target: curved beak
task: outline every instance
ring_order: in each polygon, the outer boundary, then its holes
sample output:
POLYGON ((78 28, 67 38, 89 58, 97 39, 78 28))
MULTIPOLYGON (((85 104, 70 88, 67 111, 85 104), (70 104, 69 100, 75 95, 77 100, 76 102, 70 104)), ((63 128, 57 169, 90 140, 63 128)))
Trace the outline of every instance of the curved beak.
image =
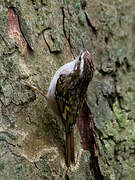
POLYGON ((84 42, 82 38, 80 38, 82 43, 82 50, 85 51, 86 51, 86 49, 84 45, 84 42))

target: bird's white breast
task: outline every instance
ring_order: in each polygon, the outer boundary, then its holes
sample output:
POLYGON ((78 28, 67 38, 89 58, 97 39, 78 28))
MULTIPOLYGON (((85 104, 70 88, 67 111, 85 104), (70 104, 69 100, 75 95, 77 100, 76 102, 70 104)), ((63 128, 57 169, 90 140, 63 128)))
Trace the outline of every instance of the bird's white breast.
POLYGON ((55 113, 58 114, 57 109, 57 107, 55 99, 55 90, 57 81, 61 74, 65 74, 67 75, 71 73, 73 71, 75 63, 77 62, 77 59, 74 60, 64 65, 58 69, 54 75, 54 76, 51 81, 46 97, 48 105, 52 108, 55 113))

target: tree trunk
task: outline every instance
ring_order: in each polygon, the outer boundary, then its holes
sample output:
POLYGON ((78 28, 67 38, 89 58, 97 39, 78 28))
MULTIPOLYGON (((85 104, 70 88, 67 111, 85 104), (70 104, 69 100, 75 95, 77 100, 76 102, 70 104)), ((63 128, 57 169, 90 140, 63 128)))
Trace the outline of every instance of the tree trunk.
POLYGON ((133 0, 124 1, 116 0, 99 0, 95 1, 91 0, 72 1, 66 0, 20 0, 16 1, 2 0, 0 2, 0 180, 38 180, 42 179, 55 180, 69 179, 74 180, 132 180, 135 176, 135 116, 135 73, 134 52, 135 4, 133 0), (61 121, 51 112, 47 106, 45 98, 24 84, 24 81, 29 83, 41 90, 46 94, 52 77, 57 69, 62 65, 72 60, 78 53, 81 49, 81 36, 83 39, 86 47, 91 54, 96 69, 93 80, 89 86, 87 98, 79 115, 75 129, 75 166, 71 166, 68 170, 65 164, 64 143, 65 139, 64 134, 64 129, 61 121))

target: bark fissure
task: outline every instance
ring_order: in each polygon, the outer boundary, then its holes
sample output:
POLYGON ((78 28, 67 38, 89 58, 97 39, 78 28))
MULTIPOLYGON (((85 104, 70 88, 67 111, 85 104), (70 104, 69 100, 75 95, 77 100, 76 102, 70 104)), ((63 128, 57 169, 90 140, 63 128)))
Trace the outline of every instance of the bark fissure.
MULTIPOLYGON (((70 32, 71 31, 69 27, 68 31, 68 35, 67 36, 65 25, 65 18, 66 18, 65 14, 64 7, 61 7, 62 14, 63 20, 62 18, 63 32, 66 40, 67 40, 69 47, 70 51, 74 58, 74 55, 72 49, 73 48, 71 43, 71 39, 70 32)), ((69 16, 70 14, 68 10, 69 16)))
POLYGON ((34 165, 36 169, 40 170, 40 167, 39 169, 36 163, 37 162, 34 162, 34 165))
POLYGON ((49 30, 51 29, 49 28, 48 28, 44 30, 43 29, 42 33, 44 41, 47 46, 50 53, 59 54, 61 52, 58 50, 54 50, 52 51, 45 37, 44 32, 44 31, 49 30))
POLYGON ((15 8, 17 7, 11 7, 8 9, 12 9, 14 13, 14 15, 16 15, 18 20, 19 21, 15 23, 18 23, 20 30, 21 33, 27 44, 28 49, 31 51, 35 50, 34 49, 30 44, 27 39, 22 29, 21 20, 22 22, 21 17, 17 9, 15 8))
POLYGON ((97 30, 93 25, 90 20, 86 12, 84 12, 85 14, 86 20, 88 25, 92 30, 92 31, 95 35, 97 38, 97 30))
POLYGON ((104 179, 102 174, 100 170, 100 167, 98 161, 98 151, 95 138, 96 138, 95 128, 96 128, 94 124, 92 112, 90 110, 86 102, 86 100, 83 105, 82 110, 80 114, 77 122, 77 126, 80 132, 81 139, 81 143, 84 150, 88 150, 90 153, 91 154, 90 159, 90 170, 92 174, 93 179, 96 180, 102 180, 104 179))
MULTIPOLYGON (((6 142, 7 144, 12 146, 15 147, 16 147, 16 145, 9 142, 8 141, 5 137, 1 135, 0 138, 0 141, 6 142)), ((0 133, 1 134, 1 131, 0 133)))

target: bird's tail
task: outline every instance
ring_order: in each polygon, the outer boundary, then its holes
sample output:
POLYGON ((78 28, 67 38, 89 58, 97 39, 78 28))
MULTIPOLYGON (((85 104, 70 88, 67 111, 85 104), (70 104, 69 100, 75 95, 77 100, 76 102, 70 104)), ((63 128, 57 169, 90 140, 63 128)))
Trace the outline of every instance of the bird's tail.
POLYGON ((70 167, 70 164, 75 164, 74 149, 74 130, 70 131, 72 132, 66 132, 66 142, 65 146, 66 154, 66 163, 67 167, 70 167))

